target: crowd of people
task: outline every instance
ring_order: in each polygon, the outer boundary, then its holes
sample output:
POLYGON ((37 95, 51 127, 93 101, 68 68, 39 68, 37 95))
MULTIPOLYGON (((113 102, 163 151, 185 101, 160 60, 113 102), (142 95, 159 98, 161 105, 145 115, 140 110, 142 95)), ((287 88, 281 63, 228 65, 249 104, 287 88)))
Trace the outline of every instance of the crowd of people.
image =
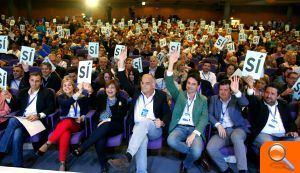
POLYGON ((219 149, 232 144, 239 172, 248 172, 246 151, 252 149, 258 157, 259 149, 264 142, 276 140, 299 140, 300 119, 298 115, 299 101, 293 87, 299 78, 300 38, 296 26, 277 21, 261 22, 247 25, 241 24, 235 29, 225 21, 188 20, 184 21, 177 19, 146 18, 130 20, 125 23, 124 19, 105 23, 101 20, 93 21, 93 18, 67 18, 63 21, 41 19, 30 23, 24 18, 15 19, 10 17, 2 20, 0 34, 9 36, 9 50, 0 56, 1 68, 8 69, 7 88, 1 90, 0 103, 0 160, 12 151, 12 166, 23 167, 23 145, 29 134, 21 123, 14 117, 6 117, 17 110, 16 116, 24 117, 29 121, 40 121, 47 127, 40 135, 40 141, 32 143, 37 155, 43 155, 52 144, 59 143, 59 170, 66 171, 66 161, 72 134, 83 129, 89 110, 96 110, 93 116, 93 131, 72 151, 78 158, 94 144, 102 173, 108 172, 108 164, 117 169, 123 170, 127 169, 132 159, 136 158, 136 172, 147 172, 147 145, 149 141, 162 137, 170 148, 185 155, 180 166, 180 172, 187 172, 206 150, 220 172, 232 172, 219 149), (254 80, 252 76, 237 76, 232 74, 238 69, 242 70, 245 58, 248 50, 267 53, 264 68, 264 75, 258 80, 254 80), (125 129, 130 132, 127 150, 121 157, 107 160, 105 151, 107 139, 122 133, 125 129), (77 83, 78 66, 80 61, 93 60, 93 71, 90 83, 77 83), (36 48, 34 66, 17 62, 21 55, 21 45, 36 48), (234 50, 225 47, 221 50, 213 46, 220 35, 228 39, 227 44, 233 43, 234 50), (100 44, 98 58, 88 56, 88 42, 96 42, 100 44), (58 110, 59 121, 55 127, 51 128, 46 117, 58 110), (143 62, 142 72, 133 67, 133 59, 141 57, 143 62), (126 45, 118 59, 113 58, 116 45, 126 45), (181 42, 180 50, 169 52, 169 42, 181 42), (259 43, 254 43, 254 36, 259 36, 259 43), (50 47, 50 52, 43 54, 45 47, 50 47), (52 63, 44 61, 47 56, 52 63), (39 68, 35 71, 30 70, 35 66, 39 68), (62 26, 62 31, 58 31, 58 26, 62 26), (124 127, 124 117, 128 123, 124 127), (240 38, 240 34, 245 35, 244 39, 240 38), (10 20, 16 20, 12 26, 10 20), (164 38, 167 44, 161 43, 164 38), (124 98, 121 94, 129 96, 124 98), (209 130, 211 135, 207 135, 209 130))

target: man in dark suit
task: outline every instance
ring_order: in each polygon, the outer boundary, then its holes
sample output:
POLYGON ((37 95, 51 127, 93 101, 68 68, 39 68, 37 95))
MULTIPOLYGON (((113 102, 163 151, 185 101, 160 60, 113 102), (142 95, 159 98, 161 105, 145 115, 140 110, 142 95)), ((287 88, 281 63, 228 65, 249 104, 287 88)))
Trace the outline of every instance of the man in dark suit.
POLYGON ((282 100, 278 99, 279 94, 279 90, 276 85, 272 84, 267 86, 261 99, 260 99, 254 95, 253 85, 254 81, 252 76, 248 76, 245 80, 248 86, 247 95, 249 102, 249 106, 248 111, 249 115, 249 119, 251 126, 251 137, 250 142, 254 141, 253 144, 255 148, 255 152, 258 153, 261 146, 264 142, 269 141, 287 140, 292 141, 296 140, 299 141, 300 139, 298 136, 297 129, 294 121, 291 116, 286 102, 282 100))
POLYGON ((57 92, 60 88, 61 84, 61 79, 58 74, 54 71, 52 71, 52 67, 50 63, 46 62, 44 62, 39 66, 41 67, 42 77, 42 86, 47 88, 51 88, 57 92))
POLYGON ((143 74, 150 74, 156 78, 154 79, 164 78, 164 76, 165 68, 162 66, 158 66, 158 61, 156 57, 155 56, 151 56, 153 57, 150 57, 150 66, 144 67, 143 68, 143 74))
POLYGON ((227 164, 224 159, 223 155, 220 151, 221 148, 227 145, 231 142, 234 148, 234 152, 237 159, 237 167, 240 172, 246 172, 248 168, 247 167, 247 161, 244 142, 247 136, 246 133, 249 132, 246 121, 242 115, 242 107, 247 106, 249 102, 245 96, 239 90, 239 79, 235 75, 232 80, 225 79, 219 83, 219 94, 211 97, 210 101, 208 115, 209 113, 209 120, 212 126, 216 128, 216 132, 209 141, 207 146, 207 150, 212 159, 216 164, 222 172, 228 172, 232 171, 227 164))
MULTIPOLYGON (((23 117, 29 121, 33 122, 34 121, 41 121, 45 126, 45 117, 50 114, 54 112, 55 107, 54 98, 54 94, 46 88, 41 87, 42 77, 40 73, 30 73, 29 84, 30 82, 30 88, 25 89, 20 92, 16 101, 15 105, 19 111, 16 116, 23 117)), ((13 162, 13 166, 18 167, 23 167, 23 145, 24 141, 29 135, 22 123, 18 119, 14 118, 10 118, 6 129, 0 141, 0 158, 4 157, 9 150, 12 149, 13 162)), ((12 103, 12 98, 7 101, 12 103)))
POLYGON ((13 72, 12 74, 8 76, 7 82, 7 86, 11 87, 10 88, 18 91, 29 87, 29 66, 26 64, 18 64, 13 67, 13 72))
POLYGON ((136 159, 137 172, 147 172, 147 149, 148 141, 156 139, 162 136, 162 127, 166 126, 167 122, 169 122, 170 115, 170 111, 169 107, 167 103, 167 98, 165 93, 161 91, 155 89, 155 80, 153 76, 148 74, 143 75, 141 83, 141 90, 137 90, 131 86, 126 78, 124 70, 125 70, 124 64, 126 57, 126 52, 128 51, 123 51, 119 59, 118 66, 118 73, 119 79, 121 84, 131 97, 133 98, 131 106, 129 110, 129 115, 128 119, 130 127, 133 127, 133 132, 131 137, 129 143, 126 154, 122 157, 118 159, 109 160, 108 162, 116 169, 125 169, 128 167, 131 160, 134 155, 136 159))

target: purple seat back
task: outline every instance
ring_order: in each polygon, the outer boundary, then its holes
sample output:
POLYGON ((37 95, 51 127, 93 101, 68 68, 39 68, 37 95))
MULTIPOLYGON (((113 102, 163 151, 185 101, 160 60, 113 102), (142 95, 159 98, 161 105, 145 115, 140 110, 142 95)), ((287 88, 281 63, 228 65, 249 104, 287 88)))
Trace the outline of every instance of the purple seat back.
POLYGON ((160 137, 158 138, 153 140, 149 140, 147 148, 150 149, 161 149, 162 147, 162 137, 160 137))
POLYGON ((123 134, 121 134, 108 138, 106 145, 108 147, 115 147, 120 146, 122 142, 123 134))

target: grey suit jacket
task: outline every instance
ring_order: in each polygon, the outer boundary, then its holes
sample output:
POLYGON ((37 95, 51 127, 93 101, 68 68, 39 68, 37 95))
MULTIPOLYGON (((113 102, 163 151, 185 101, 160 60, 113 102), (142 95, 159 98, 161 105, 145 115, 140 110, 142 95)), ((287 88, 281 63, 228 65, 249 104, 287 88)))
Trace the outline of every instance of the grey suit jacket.
MULTIPOLYGON (((244 107, 248 105, 249 103, 247 99, 243 93, 242 96, 239 98, 238 98, 234 95, 231 96, 231 99, 228 104, 228 112, 230 117, 232 121, 234 126, 232 127, 236 128, 238 127, 243 129, 247 132, 249 132, 248 125, 247 121, 246 121, 242 115, 242 107, 244 107)), ((222 105, 222 103, 219 96, 217 95, 215 95, 211 97, 210 101, 208 114, 209 116, 209 120, 213 127, 215 127, 215 124, 220 121, 221 117, 222 105)))

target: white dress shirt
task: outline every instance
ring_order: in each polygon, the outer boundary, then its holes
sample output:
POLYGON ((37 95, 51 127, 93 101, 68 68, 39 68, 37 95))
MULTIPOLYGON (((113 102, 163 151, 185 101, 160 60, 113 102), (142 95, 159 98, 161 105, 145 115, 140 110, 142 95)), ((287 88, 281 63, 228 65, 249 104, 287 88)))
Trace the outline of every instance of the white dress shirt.
POLYGON ((155 120, 156 119, 154 113, 153 106, 153 98, 155 94, 155 89, 153 93, 150 97, 147 98, 144 94, 142 91, 142 93, 138 98, 135 105, 134 112, 134 118, 135 122, 138 122, 143 121, 147 119, 155 120))
POLYGON ((27 103, 27 106, 24 112, 23 116, 27 117, 31 115, 37 115, 36 102, 37 104, 37 95, 39 90, 35 91, 31 94, 29 93, 31 93, 31 89, 30 88, 28 92, 29 96, 29 99, 27 103))
POLYGON ((201 70, 200 73, 201 80, 202 79, 210 82, 213 87, 214 85, 217 81, 216 79, 216 75, 212 72, 208 71, 210 72, 204 73, 203 70, 201 70))

